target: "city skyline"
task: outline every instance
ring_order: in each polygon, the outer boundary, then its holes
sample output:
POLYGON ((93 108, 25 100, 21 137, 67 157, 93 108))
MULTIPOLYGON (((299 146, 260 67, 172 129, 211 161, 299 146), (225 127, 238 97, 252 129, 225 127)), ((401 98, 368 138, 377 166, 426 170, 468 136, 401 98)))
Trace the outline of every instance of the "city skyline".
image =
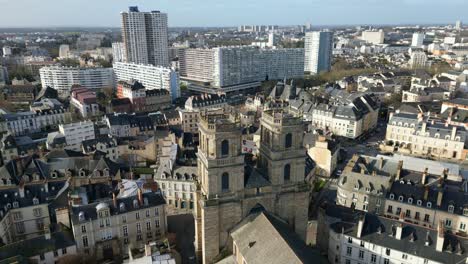
POLYGON ((158 10, 169 14, 169 27, 195 26, 199 27, 224 26, 235 26, 243 24, 262 24, 295 25, 309 22, 313 25, 332 25, 387 24, 452 24, 457 20, 468 21, 468 16, 464 11, 468 5, 465 0, 450 0, 442 2, 433 0, 400 0, 389 2, 381 0, 350 1, 334 0, 325 2, 317 1, 294 0, 279 3, 263 0, 253 2, 220 2, 213 0, 207 0, 202 2, 185 0, 173 1, 166 0, 150 4, 145 1, 118 1, 104 0, 97 2, 88 0, 78 1, 67 1, 66 7, 56 0, 41 1, 25 0, 20 1, 0 0, 0 4, 6 12, 0 17, 0 28, 13 27, 17 28, 24 27, 119 27, 119 13, 128 9, 128 6, 138 5, 142 10, 158 10), (77 13, 76 10, 83 10, 85 7, 87 12, 77 13), (446 12, 441 13, 437 11, 443 8, 446 12), (27 4, 30 8, 24 9, 27 4))

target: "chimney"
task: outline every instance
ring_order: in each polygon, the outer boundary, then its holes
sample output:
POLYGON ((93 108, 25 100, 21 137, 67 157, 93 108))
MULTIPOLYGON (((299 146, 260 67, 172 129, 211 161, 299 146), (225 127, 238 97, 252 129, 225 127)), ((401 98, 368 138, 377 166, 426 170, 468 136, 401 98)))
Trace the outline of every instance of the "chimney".
POLYGON ((442 202, 443 196, 443 192, 444 192, 443 188, 440 188, 438 192, 437 199, 437 206, 440 207, 442 202))
POLYGON ((396 179, 399 180, 400 180, 402 167, 403 167, 403 162, 401 159, 398 163, 398 165, 396 175, 396 179))
POLYGON ((24 182, 25 181, 21 181, 19 185, 19 189, 18 187, 20 197, 23 198, 25 197, 24 182))
POLYGON ((429 186, 425 186, 424 195, 424 200, 427 201, 428 199, 429 190, 429 186))
POLYGON ((389 120, 392 119, 393 115, 394 117, 394 112, 391 112, 389 115, 389 120))
POLYGON ((48 187, 48 183, 46 181, 44 184, 44 189, 47 194, 49 191, 48 187))
POLYGON ((447 180, 448 176, 448 173, 449 169, 447 168, 446 167, 443 171, 443 177, 444 181, 447 180))
POLYGON ((445 237, 443 223, 444 222, 440 221, 437 228, 437 234, 436 247, 436 251, 441 252, 443 251, 443 249, 445 237))
POLYGON ((365 170, 364 167, 361 167, 360 173, 363 174, 365 174, 365 170))
POLYGON ((384 160, 382 156, 379 160, 378 166, 379 164, 379 169, 382 170, 383 168, 384 160))
POLYGON ((423 121, 421 131, 423 133, 427 132, 426 131, 427 122, 423 121))
POLYGON ((405 215, 403 211, 401 211, 399 216, 399 220, 400 222, 404 222, 405 218, 405 215))
POLYGON ((457 131, 457 127, 455 126, 452 127, 451 140, 455 140, 456 135, 457 131))
POLYGON ((117 207, 117 199, 115 193, 112 193, 113 205, 116 209, 117 207))
POLYGON ((357 237, 357 238, 361 238, 363 232, 365 220, 365 214, 364 214, 362 215, 361 215, 358 222, 357 237))
POLYGON ((140 188, 138 188, 137 193, 139 204, 141 207, 143 204, 143 196, 142 192, 140 188))
POLYGON ((402 223, 398 223, 396 228, 396 232, 395 237, 397 240, 401 240, 403 231, 403 225, 402 223))
POLYGON ((424 186, 426 184, 427 180, 428 172, 428 168, 426 167, 422 175, 422 178, 421 182, 424 186))
POLYGON ((151 247, 149 244, 145 244, 145 256, 152 256, 152 252, 151 247))

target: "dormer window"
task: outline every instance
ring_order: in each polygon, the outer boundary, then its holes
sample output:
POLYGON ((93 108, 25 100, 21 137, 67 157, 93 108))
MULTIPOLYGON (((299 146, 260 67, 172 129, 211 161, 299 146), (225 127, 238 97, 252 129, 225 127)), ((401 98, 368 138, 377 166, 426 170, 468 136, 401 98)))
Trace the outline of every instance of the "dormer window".
POLYGON ((468 216, 468 208, 464 208, 463 210, 463 214, 464 216, 468 216))
POLYGON ((453 213, 454 211, 454 206, 453 205, 449 205, 448 207, 448 211, 449 213, 453 213))
POLYGON ((408 203, 411 204, 413 203, 413 198, 409 197, 411 198, 408 198, 408 203))
POLYGON ((124 203, 120 203, 119 208, 120 212, 124 212, 126 208, 125 209, 125 204, 124 203))
POLYGON ((53 178, 57 178, 58 177, 58 173, 55 171, 54 170, 51 174, 52 179, 53 178))
POLYGON ((14 203, 13 201, 13 208, 19 208, 19 204, 16 200, 14 203))
POLYGON ((417 200, 417 205, 420 206, 422 205, 422 201, 421 200, 417 200))
POLYGON ((85 221, 85 215, 83 211, 80 211, 79 214, 79 221, 85 221))
POLYGON ((147 199, 145 196, 144 201, 144 205, 147 206, 149 205, 148 197, 147 199))
POLYGON ((431 202, 427 202, 427 208, 431 208, 432 207, 432 203, 431 202))
POLYGON ((33 198, 33 203, 34 205, 38 205, 39 203, 39 199, 36 197, 33 198))
POLYGON ((81 169, 79 172, 79 176, 81 177, 85 177, 85 173, 84 169, 81 169))
POLYGON ((389 198, 392 200, 394 200, 394 194, 390 194, 389 198))
POLYGON ((403 202, 404 198, 403 196, 399 196, 398 200, 401 202, 403 202))
POLYGON ((133 206, 135 209, 139 207, 138 200, 134 199, 133 202, 133 206))

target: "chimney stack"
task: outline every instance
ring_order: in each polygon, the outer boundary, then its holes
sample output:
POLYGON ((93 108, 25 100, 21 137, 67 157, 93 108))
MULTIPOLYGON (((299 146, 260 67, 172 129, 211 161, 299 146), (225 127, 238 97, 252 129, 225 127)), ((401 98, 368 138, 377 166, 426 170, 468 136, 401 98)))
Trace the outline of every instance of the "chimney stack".
POLYGON ((152 254, 151 246, 149 244, 145 244, 145 256, 151 256, 152 254))
POLYGON ((143 206, 143 196, 142 192, 140 188, 138 188, 137 193, 139 204, 141 206, 143 206))
POLYGON ((427 201, 428 199, 429 190, 429 186, 425 186, 424 195, 424 200, 427 201))
POLYGON ((457 127, 455 126, 452 127, 451 140, 455 140, 457 129, 457 127))
POLYGON ((428 168, 426 167, 422 175, 422 178, 421 182, 424 186, 426 184, 427 180, 428 172, 428 168))
POLYGON ((395 237, 397 240, 401 240, 403 231, 403 225, 402 223, 398 223, 396 228, 396 232, 395 237))
POLYGON ((450 169, 446 168, 443 170, 443 179, 446 180, 447 180, 448 176, 448 172, 449 170, 450 169))
POLYGON ((443 196, 444 191, 443 188, 440 188, 438 192, 437 199, 437 206, 440 207, 442 202, 443 196))
POLYGON ((113 201, 113 204, 114 208, 117 208, 117 199, 115 194, 113 191, 112 195, 113 197, 112 196, 113 201))
POLYGON ((437 228, 437 234, 436 247, 436 251, 441 252, 443 251, 444 242, 445 238, 445 234, 444 230, 443 223, 444 222, 440 221, 437 228))
POLYGON ((362 215, 361 215, 358 222, 357 237, 360 238, 361 238, 363 232, 365 220, 365 214, 364 214, 362 215))
POLYGON ((382 170, 383 168, 384 160, 382 156, 379 160, 379 164, 377 165, 379 165, 379 169, 382 170))

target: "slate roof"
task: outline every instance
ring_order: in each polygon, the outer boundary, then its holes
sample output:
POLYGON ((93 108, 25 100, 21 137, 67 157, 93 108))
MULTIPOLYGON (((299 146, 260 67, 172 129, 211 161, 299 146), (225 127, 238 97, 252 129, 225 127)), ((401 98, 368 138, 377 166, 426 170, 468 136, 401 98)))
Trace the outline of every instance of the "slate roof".
POLYGON ((295 232, 291 230, 287 223, 266 211, 252 213, 245 218, 232 230, 231 235, 237 246, 240 253, 245 259, 247 263, 252 264, 260 263, 279 264, 288 263, 292 264, 297 263, 328 263, 318 253, 304 243, 295 232))
MULTIPOLYGON (((417 256, 422 256, 427 259, 442 263, 460 263, 466 259, 467 240, 460 237, 456 237, 446 232, 445 237, 444 249, 442 252, 436 251, 437 232, 438 231, 396 220, 392 220, 374 215, 370 214, 366 214, 363 230, 360 240, 366 241, 387 248, 417 256), (393 230, 401 223, 403 224, 402 238, 399 240, 395 238, 393 230), (462 249, 461 255, 457 248, 459 244, 462 249), (426 241, 430 242, 426 246, 426 241)), ((357 222, 337 222, 330 225, 330 227, 336 233, 342 233, 344 230, 344 234, 353 237, 357 237, 357 222)))

